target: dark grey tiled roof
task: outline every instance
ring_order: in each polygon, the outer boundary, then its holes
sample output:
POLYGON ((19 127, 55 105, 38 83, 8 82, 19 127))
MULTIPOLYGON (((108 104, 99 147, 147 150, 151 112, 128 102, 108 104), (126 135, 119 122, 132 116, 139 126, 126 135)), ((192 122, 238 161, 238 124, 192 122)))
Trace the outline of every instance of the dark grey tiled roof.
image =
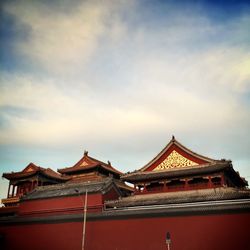
POLYGON ((106 201, 105 203, 107 207, 125 207, 144 206, 150 205, 173 204, 181 203, 198 202, 207 201, 226 200, 241 199, 246 198, 250 198, 250 190, 246 189, 242 190, 234 188, 217 188, 213 189, 209 189, 186 191, 173 192, 153 194, 148 194, 136 195, 122 198, 118 200, 110 201, 106 201))
POLYGON ((95 181, 80 183, 68 183, 52 185, 38 187, 31 192, 29 193, 25 196, 23 196, 21 200, 27 200, 40 199, 57 197, 66 196, 72 196, 76 195, 83 194, 87 191, 86 190, 90 193, 106 193, 113 185, 116 189, 116 187, 112 179, 113 178, 106 178, 100 181, 95 181))
POLYGON ((146 180, 164 178, 169 177, 174 178, 172 177, 192 176, 198 174, 208 174, 224 170, 224 169, 229 168, 231 167, 230 162, 224 161, 226 162, 204 164, 204 165, 195 166, 187 168, 179 169, 172 169, 156 171, 136 171, 131 173, 125 174, 121 176, 121 179, 128 181, 131 181, 146 180))

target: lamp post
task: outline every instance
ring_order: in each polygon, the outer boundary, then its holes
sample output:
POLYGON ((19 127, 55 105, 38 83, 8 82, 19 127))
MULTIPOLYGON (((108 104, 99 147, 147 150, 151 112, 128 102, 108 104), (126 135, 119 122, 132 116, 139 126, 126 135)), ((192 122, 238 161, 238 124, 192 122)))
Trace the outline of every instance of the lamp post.
MULTIPOLYGON (((84 214, 83 212, 84 216, 83 226, 82 235, 82 248, 80 249, 84 250, 85 244, 85 239, 86 225, 86 221, 87 205, 87 197, 88 193, 87 188, 85 194, 84 209, 84 214)), ((79 195, 83 202, 82 196, 81 198, 80 193, 78 189, 75 189, 75 192, 79 194, 79 195)))
POLYGON ((171 240, 170 234, 168 231, 166 234, 166 242, 168 250, 170 250, 171 240))

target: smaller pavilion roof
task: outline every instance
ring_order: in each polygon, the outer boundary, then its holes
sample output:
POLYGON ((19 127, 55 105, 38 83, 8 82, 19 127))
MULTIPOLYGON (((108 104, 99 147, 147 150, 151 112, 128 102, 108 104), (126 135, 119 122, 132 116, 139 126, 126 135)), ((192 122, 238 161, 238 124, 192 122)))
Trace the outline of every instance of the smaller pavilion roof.
POLYGON ((113 173, 117 175, 121 175, 122 173, 112 166, 110 162, 106 163, 103 162, 91 157, 88 155, 88 151, 86 151, 85 150, 84 155, 76 164, 71 167, 70 167, 59 169, 58 170, 59 173, 66 174, 83 171, 87 171, 98 167, 103 169, 111 173, 113 173))
POLYGON ((39 173, 49 178, 55 179, 56 180, 65 181, 69 179, 69 177, 63 176, 49 168, 45 168, 38 166, 33 163, 29 163, 23 170, 19 172, 3 173, 2 177, 3 177, 9 180, 16 180, 33 176, 34 175, 39 174, 39 173))

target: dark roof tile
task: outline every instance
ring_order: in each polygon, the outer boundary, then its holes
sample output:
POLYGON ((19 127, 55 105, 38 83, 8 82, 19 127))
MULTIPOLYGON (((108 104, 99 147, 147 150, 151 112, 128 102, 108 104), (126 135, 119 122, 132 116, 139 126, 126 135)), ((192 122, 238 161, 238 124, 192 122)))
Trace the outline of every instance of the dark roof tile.
POLYGON ((108 207, 117 207, 115 208, 124 207, 143 206, 152 205, 173 204, 195 202, 210 201, 225 200, 246 198, 250 198, 250 190, 246 189, 226 188, 216 188, 214 189, 205 189, 188 191, 170 192, 154 194, 148 194, 136 195, 122 198, 118 200, 110 201, 106 201, 105 204, 108 207))
POLYGON ((25 196, 23 196, 21 200, 29 200, 38 199, 55 198, 65 196, 73 196, 81 194, 85 194, 86 190, 90 193, 97 193, 99 192, 104 193, 108 191, 111 187, 115 185, 112 179, 113 178, 106 178, 100 181, 95 181, 79 183, 67 183, 52 185, 38 187, 34 190, 25 196))

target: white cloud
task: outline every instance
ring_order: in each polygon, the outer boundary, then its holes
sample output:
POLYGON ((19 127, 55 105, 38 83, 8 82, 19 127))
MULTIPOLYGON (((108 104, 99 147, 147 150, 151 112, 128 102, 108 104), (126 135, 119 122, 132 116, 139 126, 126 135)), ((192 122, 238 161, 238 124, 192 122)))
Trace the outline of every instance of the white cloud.
POLYGON ((38 1, 33 4, 26 2, 5 5, 5 10, 12 14, 22 23, 31 28, 27 40, 17 44, 17 49, 51 71, 42 77, 34 72, 19 74, 2 73, 1 106, 11 106, 26 109, 38 114, 34 116, 28 114, 14 115, 4 111, 3 116, 10 126, 1 131, 1 139, 4 143, 51 144, 61 144, 69 141, 92 140, 107 141, 112 138, 131 138, 137 134, 147 135, 156 131, 187 132, 202 131, 206 134, 221 128, 225 137, 230 133, 229 128, 235 131, 239 128, 247 133, 246 127, 249 123, 249 106, 241 101, 242 95, 249 92, 250 75, 249 68, 249 50, 245 47, 236 46, 235 34, 244 34, 250 19, 246 17, 218 25, 194 10, 190 10, 189 14, 176 11, 161 19, 162 25, 156 20, 146 20, 143 11, 140 5, 133 2, 121 1, 115 4, 112 0, 107 3, 99 2, 85 1, 69 12, 51 10, 49 6, 38 1), (140 8, 140 18, 136 18, 140 8), (73 75, 67 76, 70 71, 73 75))
MULTIPOLYGON (((233 58, 237 61, 246 56, 237 53, 233 56, 210 51, 199 56, 192 55, 184 60, 177 60, 174 64, 158 59, 136 60, 136 79, 132 75, 129 87, 121 87, 121 91, 107 93, 100 92, 94 93, 95 89, 87 88, 84 82, 76 83, 69 82, 69 86, 65 90, 60 88, 56 79, 50 78, 43 80, 28 76, 22 76, 8 75, 2 78, 2 82, 9 82, 1 86, 1 106, 11 106, 32 110, 38 114, 35 118, 31 115, 16 116, 4 114, 11 126, 1 132, 1 140, 7 142, 11 139, 12 143, 43 144, 59 144, 77 140, 105 140, 119 138, 128 138, 137 134, 155 133, 153 131, 183 131, 190 132, 202 130, 206 133, 229 124, 234 125, 234 129, 243 124, 249 124, 249 110, 237 101, 241 93, 235 83, 238 75, 231 69, 235 67, 236 63, 228 62, 228 57, 233 58), (75 91, 72 95, 68 91, 72 85, 75 91), (211 54, 217 55, 211 58, 211 54), (206 67, 211 64, 214 67, 206 67)), ((227 129, 225 128, 223 133, 227 133, 227 129)))
POLYGON ((114 14, 121 8, 130 6, 131 2, 130 0, 126 6, 122 1, 115 2, 113 1, 102 2, 98 1, 84 1, 80 3, 74 11, 66 12, 51 10, 51 6, 40 1, 36 1, 31 4, 29 1, 22 1, 18 2, 5 4, 5 11, 10 14, 15 16, 20 24, 28 26, 28 31, 26 39, 21 42, 17 45, 17 49, 23 56, 27 56, 32 59, 34 63, 38 63, 52 72, 62 73, 64 72, 69 73, 76 68, 82 69, 100 44, 100 37, 108 35, 115 41, 124 33, 124 27, 121 22, 110 22, 111 18, 118 16, 114 14))

